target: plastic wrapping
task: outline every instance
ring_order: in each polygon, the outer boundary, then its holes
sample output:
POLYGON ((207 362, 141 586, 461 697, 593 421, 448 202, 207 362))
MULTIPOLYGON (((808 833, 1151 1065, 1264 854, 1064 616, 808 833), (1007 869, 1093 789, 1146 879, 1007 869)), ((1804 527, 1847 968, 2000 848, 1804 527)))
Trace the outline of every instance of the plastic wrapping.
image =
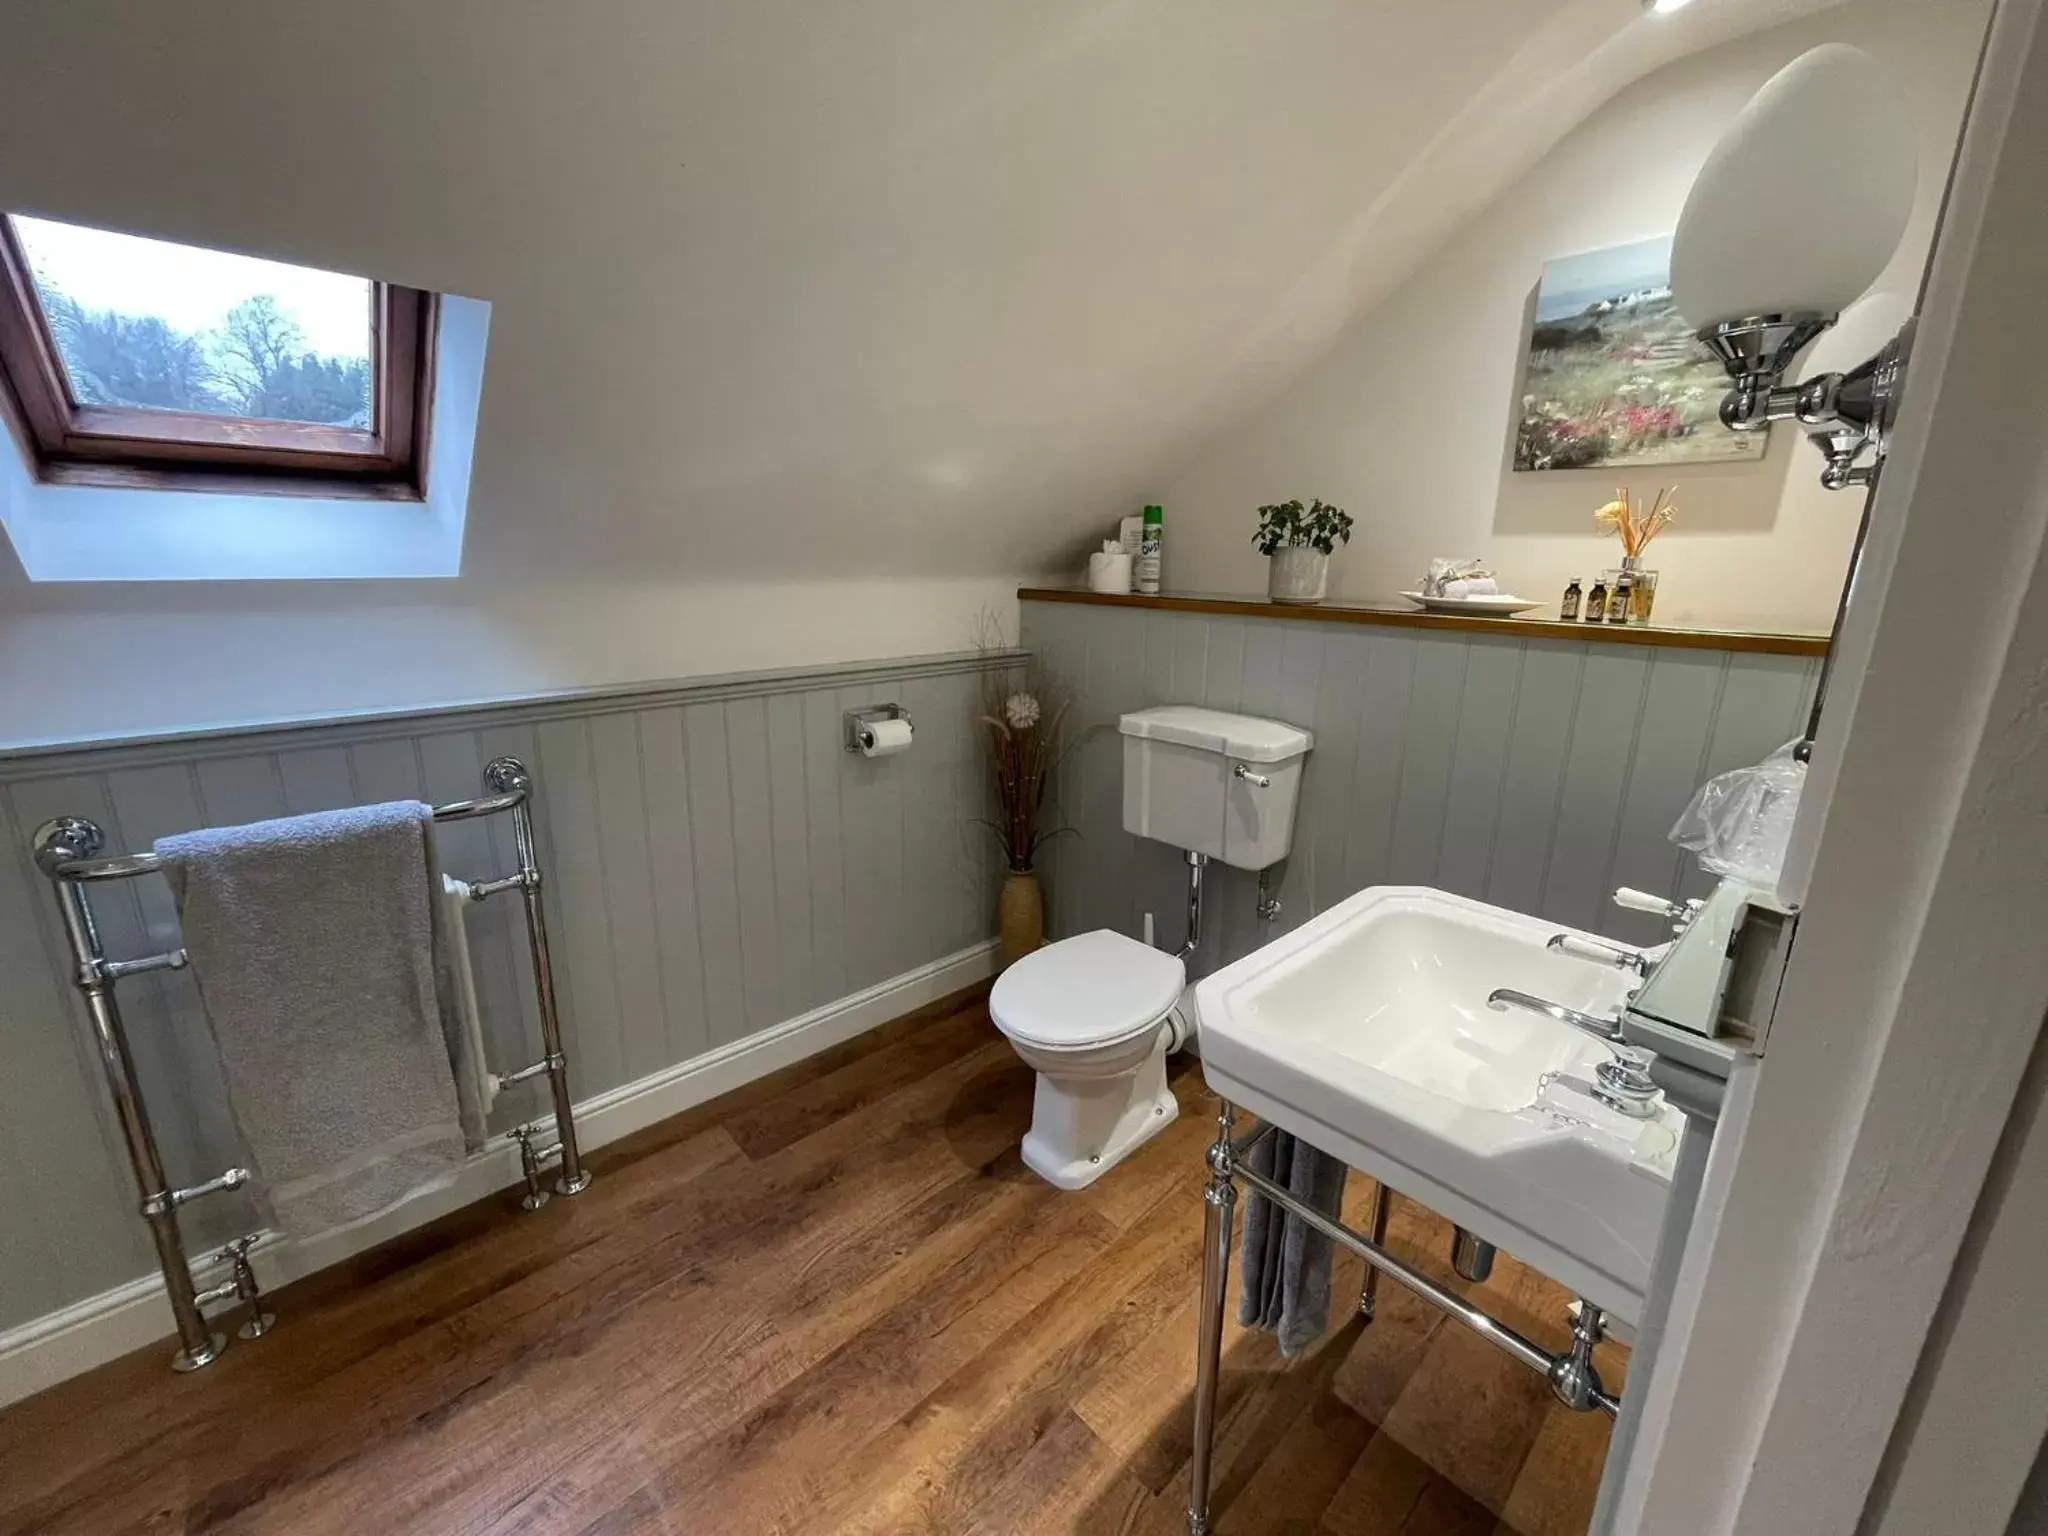
POLYGON ((1774 886, 1782 867, 1805 778, 1806 765, 1794 757, 1797 740, 1784 745, 1759 764, 1721 774, 1701 786, 1670 832, 1670 841, 1697 854, 1702 869, 1767 887, 1774 886))
POLYGON ((1438 597, 1475 595, 1471 585, 1483 581, 1487 592, 1493 592, 1495 573, 1479 558, 1456 559, 1438 558, 1431 560, 1427 571, 1421 580, 1420 590, 1424 596, 1438 597), (1461 584, 1456 591, 1451 590, 1454 584, 1461 584))

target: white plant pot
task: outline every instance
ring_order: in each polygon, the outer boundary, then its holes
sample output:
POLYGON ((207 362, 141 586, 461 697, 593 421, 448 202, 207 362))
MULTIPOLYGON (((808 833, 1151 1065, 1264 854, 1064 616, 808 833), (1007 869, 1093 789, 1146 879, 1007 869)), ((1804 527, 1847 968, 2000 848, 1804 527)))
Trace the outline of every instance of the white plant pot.
POLYGON ((1329 556, 1309 546, 1282 547, 1269 557, 1269 599, 1276 603, 1299 604, 1315 604, 1323 601, 1326 593, 1329 556))

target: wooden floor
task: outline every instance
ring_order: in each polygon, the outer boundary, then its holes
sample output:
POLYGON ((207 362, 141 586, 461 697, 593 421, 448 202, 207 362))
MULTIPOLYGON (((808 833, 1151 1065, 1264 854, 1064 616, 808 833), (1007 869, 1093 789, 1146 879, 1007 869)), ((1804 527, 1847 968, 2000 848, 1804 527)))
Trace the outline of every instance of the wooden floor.
MULTIPOLYGON (((0 1532, 363 1532, 1158 1532, 1183 1530, 1207 1097, 1197 1071, 1180 1074, 1181 1120, 1087 1192, 1054 1192, 1018 1162, 1032 1079, 974 1001, 912 1017, 603 1151, 589 1192, 526 1218, 502 1201, 476 1207, 279 1295, 279 1329, 193 1377, 172 1377, 157 1346, 0 1413, 0 1532)), ((1219 1443, 1218 1530, 1361 1536, 1577 1536, 1587 1523, 1609 1424, 1555 1406, 1536 1377, 1387 1282, 1373 1327, 1343 1317, 1319 1349, 1282 1368, 1266 1337, 1229 1330, 1219 1443)), ((1563 1344, 1563 1293, 1503 1257, 1486 1286, 1461 1288, 1550 1348, 1563 1344)), ((1429 1213, 1397 1202, 1393 1244, 1447 1282, 1448 1231, 1429 1213)), ((1361 1270, 1341 1256, 1338 1294, 1355 1295, 1361 1270)), ((1359 1224, 1370 1183, 1353 1176, 1350 1219, 1359 1224)), ((1618 1386, 1623 1357, 1609 1345, 1601 1365, 1618 1386)))

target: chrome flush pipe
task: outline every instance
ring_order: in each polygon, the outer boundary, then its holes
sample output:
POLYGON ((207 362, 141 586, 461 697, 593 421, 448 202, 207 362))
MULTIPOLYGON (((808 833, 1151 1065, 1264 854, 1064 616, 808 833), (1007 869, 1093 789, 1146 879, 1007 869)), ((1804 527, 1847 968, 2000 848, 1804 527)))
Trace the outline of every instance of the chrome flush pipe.
POLYGON ((1186 941, 1177 952, 1177 958, 1185 962, 1194 955, 1200 944, 1203 901, 1203 875, 1208 858, 1204 854, 1190 850, 1186 854, 1188 869, 1188 904, 1186 941))

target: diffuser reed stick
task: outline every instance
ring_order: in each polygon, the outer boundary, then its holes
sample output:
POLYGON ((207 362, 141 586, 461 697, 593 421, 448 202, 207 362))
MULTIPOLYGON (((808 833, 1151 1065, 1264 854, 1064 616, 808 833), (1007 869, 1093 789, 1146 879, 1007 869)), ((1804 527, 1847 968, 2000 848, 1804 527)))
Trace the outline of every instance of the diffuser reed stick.
POLYGON ((1638 558, 1657 534, 1675 520, 1675 486, 1659 490, 1651 504, 1645 509, 1626 487, 1616 487, 1616 499, 1599 508, 1594 515, 1597 523, 1616 532, 1627 557, 1638 558))

